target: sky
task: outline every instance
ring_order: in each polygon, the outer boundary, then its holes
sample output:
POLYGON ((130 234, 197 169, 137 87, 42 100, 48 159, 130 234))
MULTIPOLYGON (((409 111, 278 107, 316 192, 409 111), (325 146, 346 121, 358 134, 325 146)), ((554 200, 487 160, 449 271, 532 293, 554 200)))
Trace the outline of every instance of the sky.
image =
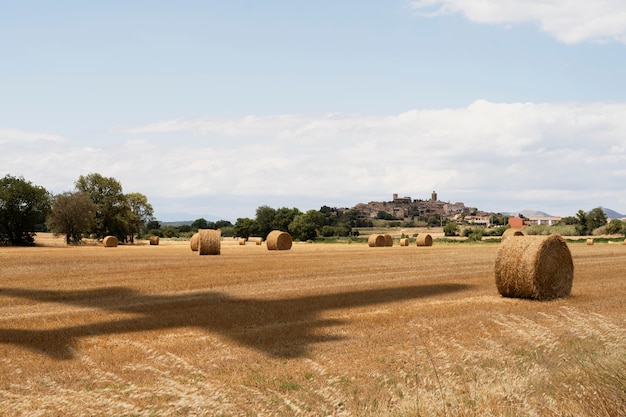
POLYGON ((138 192, 146 195, 160 221, 254 218, 258 206, 299 208, 302 212, 323 206, 352 207, 359 203, 391 200, 393 194, 427 200, 434 189, 441 200, 495 212, 543 211, 558 217, 601 206, 626 214, 626 2, 619 0, 324 0, 315 1, 251 0, 146 0, 94 2, 62 0, 0 0, 0 176, 19 176, 55 194, 73 190, 78 176, 96 173, 119 180, 125 193, 138 192))

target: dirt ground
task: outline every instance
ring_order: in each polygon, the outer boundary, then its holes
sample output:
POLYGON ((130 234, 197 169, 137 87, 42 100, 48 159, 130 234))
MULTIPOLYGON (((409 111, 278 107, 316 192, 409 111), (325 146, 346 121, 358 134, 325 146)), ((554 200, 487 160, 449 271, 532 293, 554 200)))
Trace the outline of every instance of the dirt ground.
POLYGON ((626 303, 626 245, 569 244, 575 267, 573 291, 569 298, 545 302, 500 297, 494 284, 493 267, 499 244, 446 244, 423 247, 368 248, 366 244, 294 244, 290 251, 268 251, 265 246, 224 239, 220 256, 198 256, 187 243, 162 240, 157 247, 143 242, 108 249, 94 243, 71 248, 51 236, 41 235, 35 248, 0 247, 0 416, 34 415, 135 416, 269 416, 568 415, 619 415, 626 412, 626 303))

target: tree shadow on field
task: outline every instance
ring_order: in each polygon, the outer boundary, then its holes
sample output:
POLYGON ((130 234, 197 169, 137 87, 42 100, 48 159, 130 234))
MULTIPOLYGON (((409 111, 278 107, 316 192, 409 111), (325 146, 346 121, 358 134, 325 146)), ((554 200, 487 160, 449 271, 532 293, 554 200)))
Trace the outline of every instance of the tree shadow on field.
POLYGON ((11 288, 0 288, 0 296, 20 297, 39 302, 69 304, 113 312, 132 313, 136 317, 81 324, 44 330, 22 329, 0 329, 0 343, 18 345, 57 359, 71 359, 76 340, 84 337, 191 327, 199 328, 225 336, 239 344, 246 345, 275 357, 287 358, 300 357, 307 353, 311 344, 343 338, 329 333, 326 328, 344 323, 344 321, 320 319, 319 312, 418 299, 467 290, 470 286, 461 284, 438 284, 355 291, 271 300, 249 298, 236 298, 219 292, 205 292, 177 295, 145 295, 128 288, 118 287, 79 291, 60 291, 11 288))

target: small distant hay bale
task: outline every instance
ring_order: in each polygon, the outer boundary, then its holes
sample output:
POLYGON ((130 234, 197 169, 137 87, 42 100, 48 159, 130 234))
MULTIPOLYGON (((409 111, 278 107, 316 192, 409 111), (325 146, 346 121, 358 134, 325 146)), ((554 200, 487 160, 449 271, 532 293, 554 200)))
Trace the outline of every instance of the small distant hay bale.
POLYGON ((118 245, 118 241, 117 237, 113 236, 106 236, 103 240, 103 246, 106 247, 117 247, 118 245))
POLYGON ((256 245, 262 245, 263 239, 261 238, 256 238, 255 241, 256 245))
POLYGON ((400 246, 404 247, 409 246, 409 239, 407 238, 401 238, 400 241, 400 246))
POLYGON ((198 233, 196 233, 191 237, 190 242, 190 246, 192 251, 198 251, 198 246, 200 234, 198 233))
POLYGON ((587 246, 591 246, 594 245, 594 239, 589 238, 589 239, 586 240, 586 244, 587 246))
POLYGON ((500 294, 505 297, 526 298, 540 300, 547 300, 569 296, 572 287, 574 267, 571 254, 566 242, 561 236, 555 234, 548 236, 538 236, 510 239, 502 243, 497 253, 494 270, 496 285, 500 294))
POLYGON ((198 249, 199 255, 219 255, 221 250, 221 230, 219 229, 216 230, 212 229, 202 229, 197 233, 199 233, 198 244, 198 249))
POLYGON ((238 240, 238 244, 241 245, 246 245, 246 239, 244 238, 239 238, 238 240))
POLYGON ((150 239, 150 245, 159 245, 159 240, 160 240, 159 236, 151 236, 150 239))
POLYGON ((267 250, 287 250, 291 249, 292 245, 292 238, 290 234, 286 232, 278 230, 272 230, 268 235, 266 239, 267 250))
POLYGON ((392 236, 389 234, 384 234, 385 244, 384 246, 388 247, 392 247, 394 242, 392 236))
POLYGON ((385 239, 384 235, 380 234, 373 234, 369 236, 368 241, 368 246, 371 247, 384 247, 385 245, 385 239))
POLYGON ((432 236, 429 234, 419 234, 416 238, 416 246, 432 246, 433 242, 432 236))
POLYGON ((505 230, 503 234, 502 233, 501 241, 504 242, 508 237, 519 236, 525 236, 524 232, 520 229, 510 228, 506 230, 505 230))

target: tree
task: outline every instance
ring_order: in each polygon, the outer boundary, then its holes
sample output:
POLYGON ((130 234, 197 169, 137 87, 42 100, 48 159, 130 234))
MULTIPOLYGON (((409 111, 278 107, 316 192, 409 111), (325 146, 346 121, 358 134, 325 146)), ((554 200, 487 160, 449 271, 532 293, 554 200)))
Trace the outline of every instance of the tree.
POLYGON ((457 223, 449 221, 445 224, 445 225, 443 229, 445 237, 446 236, 457 236, 459 231, 459 227, 457 223))
POLYGON ((607 225, 605 231, 608 234, 621 234, 625 232, 624 227, 624 222, 618 219, 612 219, 607 225))
POLYGON ((587 215, 587 231, 590 235, 594 230, 607 224, 607 217, 604 211, 600 206, 591 210, 587 215))
POLYGON ((582 210, 578 210, 577 214, 576 212, 576 217, 578 221, 576 225, 575 226, 577 233, 581 236, 586 235, 588 234, 587 219, 587 214, 582 210))
POLYGON ((310 210, 305 213, 296 215, 289 225, 288 230, 297 239, 305 241, 315 239, 318 233, 324 227, 325 216, 321 212, 314 210, 310 210))
POLYGON ((129 209, 128 218, 129 216, 128 222, 129 228, 128 232, 131 242, 134 242, 134 234, 138 235, 146 223, 153 219, 153 208, 148 202, 146 196, 140 193, 134 192, 136 193, 130 193, 126 195, 126 203, 129 209))
POLYGON ((289 231, 289 226, 296 216, 302 214, 299 209, 295 208, 291 209, 283 207, 275 211, 274 220, 272 223, 272 229, 277 230, 285 231, 285 232, 289 231))
POLYGON ((67 244, 74 243, 79 243, 82 239, 84 233, 88 232, 93 225, 95 218, 97 207, 85 193, 78 191, 76 192, 67 192, 54 196, 52 203, 52 207, 51 212, 47 220, 47 224, 50 229, 55 235, 64 234, 67 244))
POLYGON ((208 226, 207 220, 203 218, 198 218, 200 219, 196 219, 191 225, 192 229, 193 229, 196 231, 199 229, 206 229, 210 228, 208 226))
POLYGON ((234 226, 234 232, 235 236, 240 237, 247 239, 251 236, 258 235, 260 230, 258 222, 249 218, 237 218, 236 222, 234 226))
POLYGON ((257 208, 256 213, 256 221, 258 225, 260 235, 264 237, 268 235, 273 229, 273 225, 276 214, 276 210, 266 205, 264 205, 257 208))
POLYGON ((0 243, 18 245, 33 245, 36 233, 37 224, 43 224, 50 209, 50 195, 46 189, 20 178, 7 175, 0 180, 0 243))
POLYGON ((75 184, 77 190, 86 193, 92 201, 96 204, 97 208, 94 225, 92 232, 98 237, 102 238, 108 235, 113 235, 122 241, 125 241, 131 227, 130 223, 134 220, 129 218, 130 211, 126 197, 123 193, 121 184, 113 178, 108 178, 96 173, 92 173, 85 176, 81 175, 75 184))

